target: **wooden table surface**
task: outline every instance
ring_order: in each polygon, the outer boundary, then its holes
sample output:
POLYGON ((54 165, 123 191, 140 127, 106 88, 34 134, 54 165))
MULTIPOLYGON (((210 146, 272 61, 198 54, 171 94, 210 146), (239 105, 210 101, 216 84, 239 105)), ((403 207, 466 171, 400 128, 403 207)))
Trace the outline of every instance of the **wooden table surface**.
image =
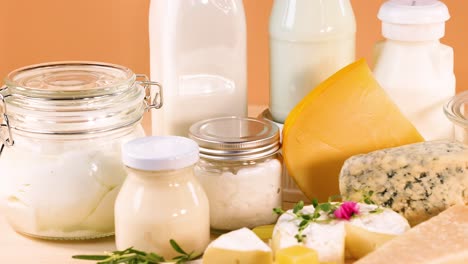
POLYGON ((4 217, 0 214, 0 263, 11 264, 27 264, 31 263, 44 264, 71 264, 80 263, 84 264, 93 262, 74 260, 70 256, 80 254, 101 254, 105 251, 110 251, 115 250, 114 237, 96 240, 75 242, 67 242, 49 241, 34 239, 18 234, 9 226, 4 217))

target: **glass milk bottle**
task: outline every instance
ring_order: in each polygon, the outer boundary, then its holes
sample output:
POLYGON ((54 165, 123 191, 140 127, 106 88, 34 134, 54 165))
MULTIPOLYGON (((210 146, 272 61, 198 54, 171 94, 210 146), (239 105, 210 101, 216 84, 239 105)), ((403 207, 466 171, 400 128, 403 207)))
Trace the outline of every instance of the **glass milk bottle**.
POLYGON ((352 7, 349 0, 275 0, 270 18, 270 108, 274 121, 283 123, 291 110, 313 88, 337 71, 355 60, 355 40, 356 24, 352 7))
POLYGON ((375 54, 376 61, 374 71, 375 77, 401 110, 415 126, 426 140, 435 140, 453 137, 453 124, 444 116, 443 109, 444 104, 455 94, 455 77, 453 71, 454 64, 453 51, 451 47, 441 44, 440 39, 445 35, 445 22, 450 18, 447 6, 438 0, 420 1, 399 1, 385 1, 379 12, 378 16, 382 23, 382 34, 387 39, 376 45, 375 54))
POLYGON ((164 97, 165 110, 160 113, 153 115, 153 134, 160 135, 172 135, 187 136, 190 125, 200 120, 222 116, 247 116, 246 47, 246 24, 242 0, 152 0, 150 7, 150 59, 152 76, 158 76, 161 81, 167 82, 164 97))

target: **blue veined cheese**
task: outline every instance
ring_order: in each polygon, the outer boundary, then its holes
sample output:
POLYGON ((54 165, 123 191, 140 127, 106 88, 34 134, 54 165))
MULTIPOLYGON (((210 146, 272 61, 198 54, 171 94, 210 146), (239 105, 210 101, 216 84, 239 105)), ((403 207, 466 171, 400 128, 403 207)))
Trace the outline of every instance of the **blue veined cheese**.
POLYGON ((363 192, 373 191, 372 200, 380 205, 389 207, 403 215, 411 225, 415 225, 432 217, 453 205, 468 203, 468 148, 460 143, 445 141, 432 141, 381 150, 362 155, 353 156, 345 162, 340 174, 340 192, 344 197, 348 197, 352 200, 360 200, 363 192))

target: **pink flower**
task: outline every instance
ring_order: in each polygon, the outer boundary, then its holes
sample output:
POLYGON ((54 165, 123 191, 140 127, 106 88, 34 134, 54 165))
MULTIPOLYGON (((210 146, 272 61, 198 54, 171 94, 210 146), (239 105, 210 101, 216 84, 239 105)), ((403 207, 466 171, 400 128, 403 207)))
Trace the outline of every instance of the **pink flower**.
POLYGON ((334 211, 334 215, 337 219, 350 220, 351 217, 356 214, 359 214, 359 207, 357 203, 356 202, 346 201, 347 202, 343 202, 339 208, 334 211))

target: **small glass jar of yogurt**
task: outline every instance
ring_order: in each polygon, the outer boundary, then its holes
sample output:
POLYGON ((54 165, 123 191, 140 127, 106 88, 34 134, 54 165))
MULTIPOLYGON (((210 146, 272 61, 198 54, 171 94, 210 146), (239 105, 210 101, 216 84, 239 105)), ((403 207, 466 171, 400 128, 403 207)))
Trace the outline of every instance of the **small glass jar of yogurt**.
POLYGON ((199 153, 197 144, 188 138, 172 136, 165 137, 148 137, 134 140, 124 145, 122 152, 123 161, 127 168, 129 174, 121 189, 115 204, 116 247, 120 250, 132 247, 149 252, 156 252, 169 260, 179 254, 172 247, 169 241, 173 239, 187 252, 202 253, 210 241, 209 206, 207 197, 202 187, 194 176, 193 169, 199 158, 199 153))
POLYGON ((453 124, 455 129, 452 137, 455 140, 468 145, 468 91, 464 91, 453 97, 444 105, 444 112, 446 116, 453 124))
POLYGON ((160 108, 161 101, 148 103, 146 99, 146 89, 155 84, 145 79, 139 82, 138 77, 128 68, 111 64, 88 62, 60 62, 30 66, 13 71, 6 77, 6 86, 0 90, 0 109, 3 115, 3 123, 0 129, 0 208, 12 227, 18 232, 39 238, 52 239, 88 239, 112 235, 114 231, 114 202, 122 183, 127 175, 121 160, 120 148, 123 143, 145 135, 140 123, 146 108, 160 108))
POLYGON ((189 136, 197 142, 200 148, 200 160, 195 167, 195 174, 203 186, 208 196, 210 207, 210 219, 211 229, 215 232, 223 232, 244 227, 252 227, 275 223, 278 217, 273 213, 273 208, 282 206, 282 193, 281 182, 283 171, 282 158, 280 154, 280 137, 278 127, 269 121, 252 118, 232 117, 224 117, 201 121, 191 126, 189 136))

